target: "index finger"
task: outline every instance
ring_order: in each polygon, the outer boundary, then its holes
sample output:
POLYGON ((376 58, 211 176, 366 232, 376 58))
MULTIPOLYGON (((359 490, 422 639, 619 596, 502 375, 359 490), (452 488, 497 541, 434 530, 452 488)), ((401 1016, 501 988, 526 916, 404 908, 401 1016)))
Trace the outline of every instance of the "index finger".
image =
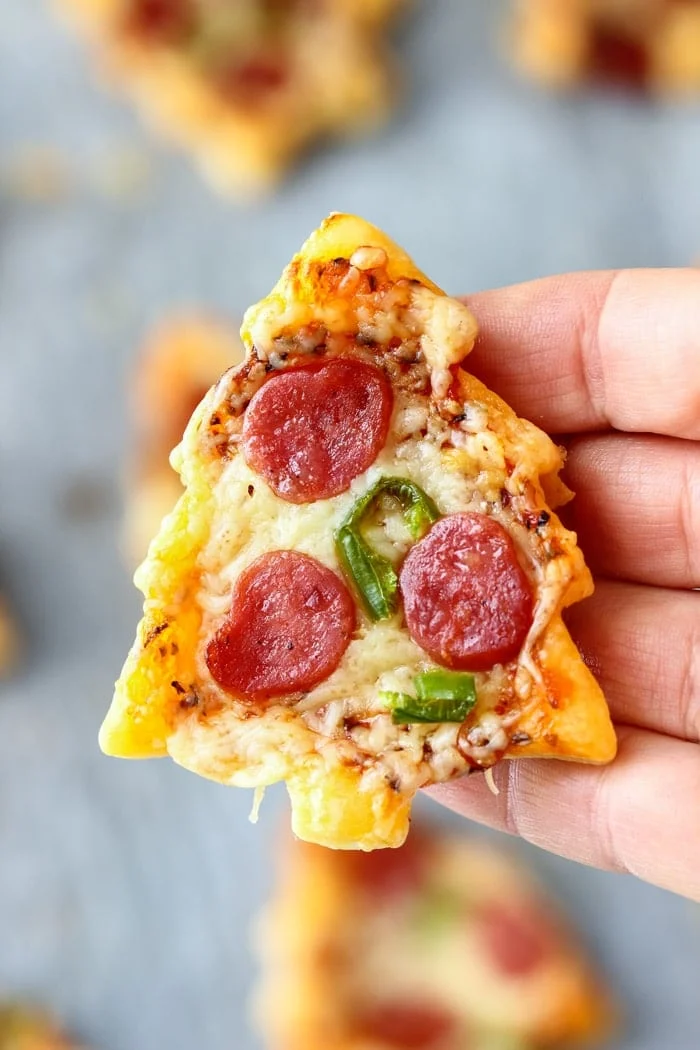
POLYGON ((675 270, 628 270, 569 274, 469 296, 466 301, 480 322, 480 336, 466 367, 504 398, 517 412, 551 433, 570 433, 612 428, 624 431, 650 432, 700 440, 700 270, 679 269, 675 270))

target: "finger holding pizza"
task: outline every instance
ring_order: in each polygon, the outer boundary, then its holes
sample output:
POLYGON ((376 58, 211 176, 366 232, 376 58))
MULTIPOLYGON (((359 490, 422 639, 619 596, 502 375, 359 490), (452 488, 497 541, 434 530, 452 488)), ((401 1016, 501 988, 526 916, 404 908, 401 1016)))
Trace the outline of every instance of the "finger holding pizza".
POLYGON ((572 495, 558 477, 565 454, 539 427, 525 420, 462 364, 477 340, 476 316, 463 304, 446 296, 380 231, 353 216, 334 214, 311 236, 268 297, 247 312, 242 331, 246 360, 226 373, 196 409, 173 460, 186 488, 153 544, 136 580, 145 595, 144 616, 100 735, 105 752, 130 758, 168 755, 188 769, 226 784, 259 788, 284 779, 291 795, 293 828, 301 838, 333 847, 365 850, 401 844, 407 835, 412 797, 422 787, 489 770, 503 759, 552 758, 606 764, 616 755, 616 739, 605 698, 563 624, 562 611, 591 593, 593 582, 575 538, 555 513, 572 495))
POLYGON ((501 793, 496 800, 475 779, 433 789, 441 800, 471 817, 518 834, 547 849, 595 866, 628 872, 689 897, 700 898, 700 553, 700 273, 692 269, 580 274, 557 277, 471 297, 468 303, 480 320, 481 334, 469 365, 515 408, 567 445, 566 480, 577 493, 569 517, 596 577, 596 591, 589 600, 568 610, 564 620, 604 690, 617 726, 620 749, 616 762, 603 769, 547 763, 509 763, 493 773, 501 793))

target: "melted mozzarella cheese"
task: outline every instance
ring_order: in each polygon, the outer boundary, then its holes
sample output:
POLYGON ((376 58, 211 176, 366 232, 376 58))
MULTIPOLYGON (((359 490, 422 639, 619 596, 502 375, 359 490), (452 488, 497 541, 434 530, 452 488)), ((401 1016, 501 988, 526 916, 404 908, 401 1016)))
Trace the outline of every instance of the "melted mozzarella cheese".
MULTIPOLYGON (((246 463, 242 455, 236 455, 225 467, 214 496, 222 512, 215 515, 216 527, 199 561, 203 572, 199 600, 203 610, 202 637, 206 640, 230 609, 232 587, 242 572, 258 557, 273 550, 292 549, 311 556, 342 576, 334 541, 335 531, 355 502, 384 475, 405 476, 418 484, 434 499, 442 513, 452 513, 472 507, 475 492, 467 477, 453 469, 435 441, 413 437, 401 440, 408 419, 420 426, 425 420, 424 400, 409 405, 399 404, 394 413, 393 435, 373 465, 339 497, 308 504, 292 504, 280 498, 246 463)), ((398 616, 375 624, 363 619, 337 670, 301 700, 298 711, 308 713, 337 700, 345 700, 344 714, 375 712, 387 709, 377 697, 381 691, 412 691, 412 677, 431 663, 424 652, 413 642, 398 616)), ((398 529, 389 545, 398 548, 402 537, 398 529)))
MULTIPOLYGON (((501 520, 521 548, 522 559, 541 590, 541 575, 530 548, 521 539, 509 513, 500 506, 500 491, 506 480, 503 446, 492 430, 477 434, 445 425, 424 396, 397 396, 388 442, 371 467, 352 482, 348 491, 334 498, 307 504, 292 504, 277 496, 237 453, 225 465, 214 491, 214 529, 200 556, 201 586, 198 598, 203 613, 198 671, 207 691, 222 709, 208 725, 191 716, 178 732, 170 750, 180 750, 183 736, 211 761, 222 744, 241 760, 232 782, 252 785, 272 782, 271 740, 277 750, 298 757, 312 749, 324 754, 328 762, 356 761, 368 755, 378 760, 366 767, 365 781, 389 780, 412 792, 428 780, 445 780, 464 771, 467 763, 462 750, 466 746, 475 762, 487 767, 507 747, 507 723, 493 710, 507 685, 502 667, 476 676, 478 699, 467 738, 458 746, 459 724, 394 726, 381 692, 413 692, 413 677, 433 664, 410 637, 399 616, 373 624, 360 612, 358 629, 335 672, 291 706, 287 701, 271 706, 252 721, 240 720, 228 713, 227 694, 211 679, 204 658, 206 644, 230 610, 232 588, 242 572, 259 557, 273 550, 289 549, 307 554, 342 576, 335 548, 335 532, 354 504, 384 475, 405 477, 418 484, 434 500, 442 514, 470 511, 489 513, 501 520), (282 742, 279 730, 294 720, 295 732, 282 742)), ((381 552, 399 557, 405 550, 405 530, 392 522, 382 537, 381 552)), ((489 414, 486 405, 470 404, 468 427, 489 414)), ((518 681, 530 680, 527 654, 521 655, 518 681)))

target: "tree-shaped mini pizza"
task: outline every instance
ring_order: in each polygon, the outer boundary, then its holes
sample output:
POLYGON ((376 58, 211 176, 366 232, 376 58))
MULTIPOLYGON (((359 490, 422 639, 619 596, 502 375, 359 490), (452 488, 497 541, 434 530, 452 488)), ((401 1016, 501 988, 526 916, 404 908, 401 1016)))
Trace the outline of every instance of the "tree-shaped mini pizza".
POLYGON ((253 1010, 266 1044, 275 1050, 537 1050, 576 1045, 601 1046, 617 1025, 617 1008, 603 978, 596 974, 548 890, 536 882, 525 864, 496 844, 462 834, 455 836, 418 826, 401 849, 363 854, 325 850, 296 841, 280 852, 277 886, 256 927, 256 946, 263 966, 253 1010))
POLYGON ((260 787, 285 779, 292 801, 294 831, 302 838, 332 846, 365 849, 399 845, 407 834, 412 798, 420 787, 491 767, 502 758, 549 757, 601 763, 612 760, 617 745, 604 697, 561 621, 562 608, 589 595, 593 585, 574 534, 563 528, 544 493, 568 494, 557 478, 564 454, 544 433, 514 412, 461 366, 477 336, 476 320, 463 304, 446 296, 381 232, 357 218, 336 213, 311 236, 268 297, 247 312, 242 331, 245 362, 227 372, 198 407, 173 458, 187 489, 160 532, 135 580, 145 596, 144 616, 100 735, 105 752, 126 757, 165 756, 202 775, 226 784, 260 787))
POLYGON ((94 41, 106 72, 130 94, 153 126, 191 152, 214 184, 225 191, 263 191, 278 181, 299 152, 324 137, 352 135, 381 123, 391 109, 396 91, 393 65, 384 39, 385 26, 404 0, 324 0, 323 4, 306 0, 58 0, 62 8, 94 41))

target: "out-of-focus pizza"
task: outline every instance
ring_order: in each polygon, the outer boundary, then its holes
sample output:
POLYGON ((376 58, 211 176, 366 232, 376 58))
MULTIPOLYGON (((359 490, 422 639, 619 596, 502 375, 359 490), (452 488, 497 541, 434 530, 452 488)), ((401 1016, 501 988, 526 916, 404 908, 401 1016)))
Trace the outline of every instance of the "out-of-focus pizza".
POLYGON ((246 359, 224 375, 196 409, 175 459, 186 490, 153 543, 136 579, 145 596, 144 615, 100 734, 105 752, 126 757, 169 755, 186 768, 226 784, 260 787, 285 779, 292 800, 294 829, 300 837, 335 847, 368 849, 400 845, 408 831, 411 802, 418 788, 492 766, 503 758, 531 757, 607 763, 615 756, 616 739, 604 697, 565 628, 561 610, 592 592, 592 581, 574 536, 551 509, 572 494, 557 480, 564 453, 538 428, 522 419, 462 366, 478 333, 476 321, 465 305, 444 295, 386 235, 355 217, 336 214, 314 233, 268 297, 248 312, 242 329, 246 359))
POLYGON ((0 1003, 0 1050, 80 1050, 78 1044, 66 1036, 50 1016, 33 1008, 11 1003, 0 1003))
POLYGON ((395 94, 395 75, 385 39, 385 25, 402 4, 401 0, 58 0, 95 41, 106 68, 134 98, 158 129, 192 152, 216 185, 225 190, 260 190, 276 182, 299 151, 321 137, 353 134, 382 122, 391 108, 395 94))
POLYGON ((0 679, 9 675, 15 667, 19 656, 20 644, 19 634, 14 620, 4 599, 0 595, 0 679))
POLYGON ((681 94, 700 91, 700 0, 516 0, 516 13, 511 35, 513 53, 520 67, 532 76, 555 85, 565 85, 587 79, 621 82, 665 93, 681 94))
POLYGON ((174 507, 182 493, 182 483, 169 462, 170 453, 180 442, 191 415, 209 389, 226 369, 242 359, 242 346, 235 330, 224 324, 193 316, 173 319, 160 325, 145 344, 137 358, 130 389, 131 424, 133 435, 125 477, 126 503, 124 530, 124 546, 129 562, 137 565, 145 556, 151 539, 156 535, 163 519, 174 507))
POLYGON ((271 1050, 531 1050, 582 1042, 598 1044, 611 1030, 614 1014, 609 993, 594 973, 555 904, 515 857, 479 840, 428 832, 418 827, 401 849, 370 854, 342 853, 291 841, 284 850, 275 897, 265 910, 256 933, 263 970, 254 1011, 271 1050))

